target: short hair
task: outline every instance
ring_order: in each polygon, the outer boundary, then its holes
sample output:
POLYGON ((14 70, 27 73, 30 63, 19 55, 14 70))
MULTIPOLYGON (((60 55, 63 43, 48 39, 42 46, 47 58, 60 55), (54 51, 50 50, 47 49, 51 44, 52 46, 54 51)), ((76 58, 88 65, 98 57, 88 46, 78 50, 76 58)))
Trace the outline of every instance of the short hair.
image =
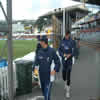
POLYGON ((65 35, 69 35, 70 33, 69 29, 68 32, 67 30, 65 35))
POLYGON ((48 43, 48 38, 45 36, 41 36, 43 37, 39 40, 45 42, 47 45, 48 43))

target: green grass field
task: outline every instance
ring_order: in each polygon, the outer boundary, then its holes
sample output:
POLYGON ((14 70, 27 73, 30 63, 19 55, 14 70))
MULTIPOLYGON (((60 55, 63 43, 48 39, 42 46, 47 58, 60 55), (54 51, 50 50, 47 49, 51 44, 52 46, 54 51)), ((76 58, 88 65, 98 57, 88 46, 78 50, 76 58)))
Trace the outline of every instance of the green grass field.
MULTIPOLYGON (((13 40, 13 59, 15 59, 21 57, 22 57, 27 54, 35 50, 37 43, 38 42, 34 39, 35 40, 13 40)), ((7 45, 5 49, 4 48, 2 53, 2 49, 6 42, 5 40, 0 40, 0 56, 3 55, 3 58, 7 58, 7 45)))

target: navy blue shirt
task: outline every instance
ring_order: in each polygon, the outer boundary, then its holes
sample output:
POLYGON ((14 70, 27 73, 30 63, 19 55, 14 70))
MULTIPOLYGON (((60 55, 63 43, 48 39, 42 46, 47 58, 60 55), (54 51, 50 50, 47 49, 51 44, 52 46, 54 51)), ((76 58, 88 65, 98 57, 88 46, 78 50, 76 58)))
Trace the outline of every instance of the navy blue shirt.
POLYGON ((41 48, 42 48, 40 43, 38 43, 36 49, 36 55, 41 48))
POLYGON ((70 37, 68 40, 64 38, 61 42, 58 50, 60 55, 61 56, 63 61, 62 60, 63 64, 65 62, 69 65, 72 65, 72 58, 74 55, 74 51, 75 47, 74 42, 70 37), (71 54, 71 57, 65 61, 64 59, 65 59, 64 56, 64 54, 69 55, 67 54, 71 54))
POLYGON ((57 72, 59 72, 60 66, 60 61, 57 55, 55 50, 53 48, 49 47, 48 47, 45 49, 42 48, 38 53, 36 57, 36 60, 35 65, 39 65, 39 69, 40 79, 42 79, 42 81, 49 80, 50 80, 50 78, 51 66, 53 59, 55 64, 54 70, 57 72))

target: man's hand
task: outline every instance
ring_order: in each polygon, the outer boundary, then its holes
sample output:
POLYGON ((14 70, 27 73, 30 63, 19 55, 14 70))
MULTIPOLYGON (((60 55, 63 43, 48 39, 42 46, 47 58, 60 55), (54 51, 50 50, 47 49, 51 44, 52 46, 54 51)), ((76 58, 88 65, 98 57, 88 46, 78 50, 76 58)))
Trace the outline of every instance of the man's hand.
POLYGON ((71 57, 71 54, 68 54, 67 57, 67 59, 71 57))
POLYGON ((64 54, 64 57, 68 59, 69 58, 71 57, 71 54, 64 54))
POLYGON ((34 74, 38 76, 38 68, 35 68, 34 70, 34 74))
POLYGON ((67 54, 64 53, 64 57, 67 57, 67 54))
POLYGON ((51 75, 55 75, 56 73, 56 71, 54 69, 51 73, 51 75))

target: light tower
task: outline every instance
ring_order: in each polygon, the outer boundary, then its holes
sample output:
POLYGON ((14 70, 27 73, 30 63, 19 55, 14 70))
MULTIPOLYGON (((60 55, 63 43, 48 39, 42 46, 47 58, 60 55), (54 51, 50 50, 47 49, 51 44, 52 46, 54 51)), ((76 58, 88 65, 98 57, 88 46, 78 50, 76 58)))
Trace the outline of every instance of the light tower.
POLYGON ((12 42, 12 0, 6 0, 7 2, 7 14, 3 7, 1 0, 0 2, 0 6, 1 8, 7 23, 8 28, 7 26, 5 30, 1 30, 7 33, 7 36, 8 40, 7 38, 8 50, 8 96, 9 100, 14 100, 14 88, 13 84, 14 86, 13 81, 13 57, 12 42))

